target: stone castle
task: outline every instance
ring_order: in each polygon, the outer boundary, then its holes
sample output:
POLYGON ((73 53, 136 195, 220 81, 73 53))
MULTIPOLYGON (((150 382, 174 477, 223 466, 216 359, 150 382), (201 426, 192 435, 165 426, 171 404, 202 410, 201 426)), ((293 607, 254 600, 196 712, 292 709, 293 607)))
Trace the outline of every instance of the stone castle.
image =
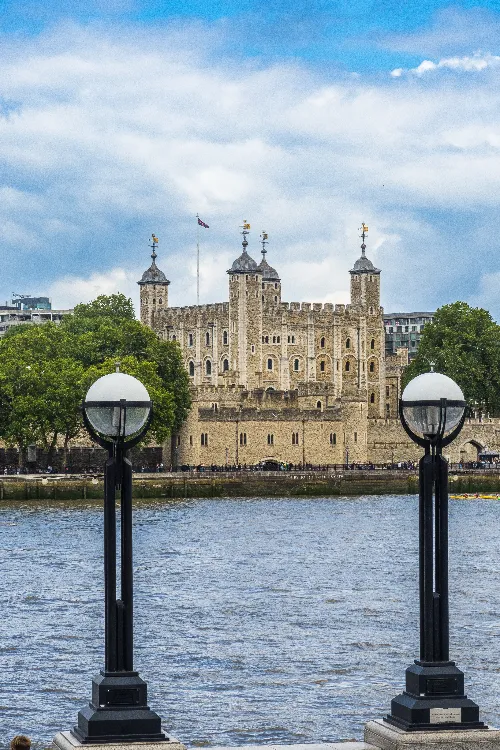
POLYGON ((408 350, 400 348, 394 356, 386 356, 383 310, 380 304, 380 272, 366 256, 365 234, 367 229, 363 224, 361 254, 350 272, 350 304, 283 302, 280 275, 266 260, 267 234, 261 235, 262 259, 259 264, 247 252, 250 226, 244 222, 242 252, 228 271, 229 302, 172 308, 168 304, 169 281, 156 264, 157 239, 153 236, 152 264, 140 279, 140 319, 167 340, 178 341, 192 385, 192 409, 179 434, 172 436, 172 465, 251 465, 271 459, 299 465, 356 464, 392 462, 418 456, 419 449, 409 442, 397 419, 401 373, 408 360, 408 350))

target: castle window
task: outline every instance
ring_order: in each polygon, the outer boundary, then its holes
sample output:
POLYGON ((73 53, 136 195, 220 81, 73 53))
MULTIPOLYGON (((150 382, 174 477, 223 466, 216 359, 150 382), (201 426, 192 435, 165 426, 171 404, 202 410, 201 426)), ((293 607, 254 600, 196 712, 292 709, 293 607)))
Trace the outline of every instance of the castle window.
POLYGON ((325 339, 323 336, 320 341, 320 346, 321 348, 325 348, 325 339))
POLYGON ((293 434, 292 432, 292 445, 299 445, 299 434, 298 432, 294 432, 293 434))
POLYGON ((295 344, 295 337, 296 336, 292 335, 292 339, 291 343, 294 344, 295 344))
POLYGON ((153 303, 154 305, 156 303, 156 299, 154 297, 152 301, 153 303))
POLYGON ((255 353, 255 346, 253 345, 251 345, 251 352, 254 353, 255 353))
POLYGON ((159 298, 159 303, 160 305, 164 303, 163 302, 162 298, 159 298))
POLYGON ((386 397, 389 397, 390 395, 390 387, 388 386, 386 386, 386 397))
POLYGON ((201 446, 204 447, 208 447, 208 433, 201 433, 201 446))
POLYGON ((181 440, 180 436, 177 436, 177 446, 180 446, 181 442, 181 440))
POLYGON ((322 408, 322 404, 321 401, 318 401, 316 405, 317 410, 322 408))
POLYGON ((279 345, 280 341, 280 336, 277 336, 277 342, 279 345))
POLYGON ((206 346, 209 346, 210 344, 210 333, 208 332, 206 332, 206 346))
POLYGON ((269 336, 265 336, 265 343, 269 343, 269 336))
POLYGON ((357 432, 354 432, 354 440, 355 444, 357 442, 357 438, 358 436, 357 432))
POLYGON ((386 415, 387 417, 390 416, 390 405, 388 402, 386 405, 386 415))
POLYGON ((173 334, 172 336, 172 340, 174 341, 178 340, 176 338, 176 334, 173 334))
POLYGON ((278 297, 276 295, 274 298, 275 303, 279 302, 278 301, 278 297))
POLYGON ((298 372, 299 370, 299 359, 295 359, 294 362, 294 371, 298 372))
POLYGON ((372 392, 370 396, 370 403, 375 403, 375 394, 372 392))
POLYGON ((262 295, 262 302, 264 302, 264 295, 262 295))
POLYGON ((228 359, 224 359, 223 362, 223 371, 225 372, 229 370, 229 363, 228 359))
POLYGON ((211 405, 214 412, 217 412, 218 410, 218 404, 216 403, 212 403, 212 405, 211 405))
POLYGON ((193 437, 191 434, 189 438, 189 443, 192 448, 193 445, 193 437))
POLYGON ((262 287, 264 290, 265 286, 265 284, 263 281, 262 283, 262 287))
POLYGON ((330 433, 330 444, 332 445, 336 445, 336 433, 330 433))
POLYGON ((205 365, 206 371, 206 375, 209 376, 212 374, 212 364, 210 360, 207 360, 205 365))
POLYGON ((369 314, 372 315, 374 314, 374 308, 371 306, 369 309, 369 314))
POLYGON ((228 333, 225 329, 225 331, 223 331, 223 344, 226 345, 228 344, 228 333))
POLYGON ((246 446, 247 444, 247 437, 246 433, 240 433, 240 445, 242 446, 246 446))
POLYGON ((267 444, 270 445, 274 445, 274 435, 272 434, 268 434, 267 439, 267 444))
POLYGON ((325 361, 321 361, 320 364, 320 370, 321 372, 325 372, 325 361))
POLYGON ((250 280, 249 279, 249 277, 247 274, 246 276, 246 281, 250 280))
POLYGON ((371 342, 370 347, 373 351, 375 347, 375 339, 372 339, 371 342))
POLYGON ((273 362, 272 358, 268 358, 267 363, 267 369, 269 370, 273 370, 273 362))
POLYGON ((276 336, 273 336, 273 343, 276 343, 276 336))
POLYGON ((195 372, 195 366, 193 361, 190 361, 189 364, 189 374, 192 378, 194 376, 195 372))
POLYGON ((346 339, 346 343, 345 345, 347 349, 349 349, 351 344, 350 338, 348 338, 346 339))
POLYGON ((193 335, 194 334, 190 333, 188 335, 188 344, 190 347, 193 346, 193 335))
POLYGON ((346 372, 350 371, 350 363, 348 360, 345 365, 345 370, 346 372))
POLYGON ((274 286, 276 290, 277 288, 278 290, 278 284, 276 281, 274 286))
POLYGON ((369 371, 373 373, 375 370, 375 366, 374 362, 370 362, 369 369, 369 371))
POLYGON ((337 360, 336 367, 337 372, 339 369, 339 363, 337 360))

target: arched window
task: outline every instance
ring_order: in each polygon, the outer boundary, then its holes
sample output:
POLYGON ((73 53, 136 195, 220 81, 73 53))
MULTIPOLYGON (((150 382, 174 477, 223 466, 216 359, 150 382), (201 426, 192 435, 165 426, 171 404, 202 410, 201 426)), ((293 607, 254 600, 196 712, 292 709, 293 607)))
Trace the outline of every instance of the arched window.
POLYGON ((159 298, 159 303, 160 305, 164 303, 163 302, 162 298, 159 298))
POLYGON ((154 305, 155 303, 156 305, 156 300, 154 297, 152 301, 154 305))
POLYGON ((188 335, 188 344, 190 347, 193 346, 193 335, 194 334, 190 333, 188 335))
POLYGON ((225 329, 225 331, 223 331, 223 344, 226 345, 228 344, 228 333, 225 329))
POLYGON ((206 375, 209 376, 212 374, 212 364, 210 360, 207 360, 206 363, 205 368, 206 366, 206 375))
POLYGON ((280 341, 280 336, 277 336, 277 342, 279 345, 280 341))
POLYGON ((375 339, 372 339, 370 345, 370 347, 373 351, 375 347, 375 339))
POLYGON ((317 409, 321 409, 322 407, 322 405, 321 401, 317 401, 316 407, 317 409))
POLYGON ((206 332, 206 346, 209 346, 210 344, 210 333, 208 332, 206 332))
POLYGON ((226 372, 229 370, 229 363, 228 359, 224 359, 223 362, 223 371, 226 372))
POLYGON ((320 341, 320 346, 321 348, 325 348, 325 339, 323 336, 320 341))
POLYGON ((294 371, 298 372, 299 370, 299 359, 294 359, 294 371))
POLYGON ((370 403, 375 403, 375 394, 372 392, 370 396, 370 403))
POLYGON ((269 336, 265 336, 265 343, 269 343, 269 336))
POLYGON ((335 445, 336 445, 336 433, 330 433, 330 444, 335 445))
POLYGON ((278 284, 279 283, 275 282, 275 289, 278 289, 278 284))
POLYGON ((375 370, 375 364, 374 362, 370 362, 369 369, 369 371, 373 373, 375 370))
POLYGON ((276 343, 276 336, 273 336, 273 340, 272 338, 273 343, 276 343))
POLYGON ((325 361, 321 361, 320 364, 320 370, 321 372, 325 372, 325 361))
POLYGON ((195 368, 194 363, 195 362, 191 361, 189 363, 189 374, 192 378, 193 377, 195 373, 195 368))
POLYGON ((350 338, 347 338, 346 341, 346 348, 349 349, 351 345, 351 343, 350 338))
POLYGON ((350 363, 348 360, 345 365, 345 370, 346 372, 350 371, 350 363))
POLYGON ((272 358, 268 358, 267 363, 267 369, 269 370, 273 370, 273 362, 272 358))

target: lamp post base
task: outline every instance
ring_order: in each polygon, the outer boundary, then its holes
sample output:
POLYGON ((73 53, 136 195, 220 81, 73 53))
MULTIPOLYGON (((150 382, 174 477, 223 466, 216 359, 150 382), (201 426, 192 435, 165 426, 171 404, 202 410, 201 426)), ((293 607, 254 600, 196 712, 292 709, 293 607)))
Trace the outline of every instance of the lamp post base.
POLYGON ((365 748, 373 746, 382 750, 500 750, 500 729, 485 727, 482 729, 451 729, 445 732, 429 730, 423 731, 413 731, 409 732, 387 724, 385 720, 377 720, 366 723, 364 734, 365 748))
POLYGON ((167 740, 161 728, 161 718, 147 706, 147 683, 139 677, 138 672, 102 672, 92 681, 92 701, 78 713, 78 723, 71 732, 80 744, 116 744, 140 742, 159 742, 167 740))
MULTIPOLYGON (((168 738, 162 741, 153 743, 143 742, 127 742, 123 740, 119 740, 110 743, 96 744, 92 744, 92 750, 99 750, 100 747, 103 750, 154 750, 160 746, 161 750, 186 750, 186 746, 174 738, 168 738)), ((88 744, 83 745, 75 736, 71 731, 64 731, 58 733, 54 739, 52 746, 53 750, 79 750, 84 747, 88 747, 88 744)))
POLYGON ((406 690, 391 701, 391 714, 384 719, 385 722, 407 732, 455 730, 486 729, 486 725, 479 720, 479 707, 464 694, 464 676, 462 671, 456 667, 455 662, 428 662, 417 661, 406 670, 406 690))

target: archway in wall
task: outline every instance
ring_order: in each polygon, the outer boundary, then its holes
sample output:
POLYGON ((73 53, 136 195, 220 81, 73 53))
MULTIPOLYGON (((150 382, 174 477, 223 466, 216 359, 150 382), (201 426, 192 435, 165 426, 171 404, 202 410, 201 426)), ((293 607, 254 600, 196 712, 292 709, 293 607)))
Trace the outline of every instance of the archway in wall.
POLYGON ((478 454, 483 450, 484 446, 473 440, 469 440, 460 447, 460 459, 462 463, 474 462, 478 461, 478 454))

